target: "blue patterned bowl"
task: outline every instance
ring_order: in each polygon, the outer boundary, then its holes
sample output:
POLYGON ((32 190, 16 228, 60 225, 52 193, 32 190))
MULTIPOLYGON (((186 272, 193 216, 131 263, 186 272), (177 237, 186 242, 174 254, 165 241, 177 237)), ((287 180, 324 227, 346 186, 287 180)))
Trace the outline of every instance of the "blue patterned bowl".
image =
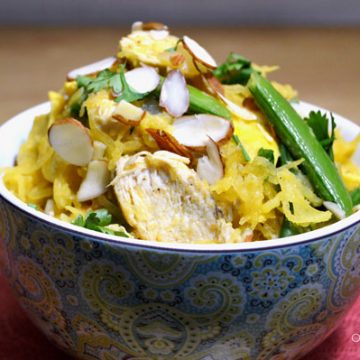
MULTIPOLYGON (((44 333, 66 352, 85 359, 187 359, 191 360, 294 359, 304 355, 325 339, 335 328, 360 293, 360 212, 335 224, 313 232, 284 239, 233 245, 178 245, 123 239, 105 236, 58 221, 27 207, 0 184, 0 257, 2 267, 20 302, 30 317, 44 333)), ((35 115, 48 111, 49 104, 41 104, 15 117, 0 128, 0 166, 11 165, 21 142, 26 138, 35 115)), ((360 132, 358 126, 338 116, 338 123, 346 137, 351 137, 360 132)), ((299 111, 306 113, 315 107, 302 103, 297 106, 299 111)))

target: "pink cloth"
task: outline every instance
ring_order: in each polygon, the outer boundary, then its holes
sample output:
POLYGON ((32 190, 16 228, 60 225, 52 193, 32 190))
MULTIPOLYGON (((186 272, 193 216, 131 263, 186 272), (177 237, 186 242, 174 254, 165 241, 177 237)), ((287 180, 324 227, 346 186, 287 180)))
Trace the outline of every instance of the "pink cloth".
MULTIPOLYGON (((10 289, 2 275, 0 275, 0 360, 41 360, 45 359, 60 360, 68 360, 72 359, 52 345, 30 321, 17 303, 10 289)), ((341 326, 337 329, 335 333, 303 360, 351 360, 360 359, 360 297, 352 310, 342 322, 341 326)))

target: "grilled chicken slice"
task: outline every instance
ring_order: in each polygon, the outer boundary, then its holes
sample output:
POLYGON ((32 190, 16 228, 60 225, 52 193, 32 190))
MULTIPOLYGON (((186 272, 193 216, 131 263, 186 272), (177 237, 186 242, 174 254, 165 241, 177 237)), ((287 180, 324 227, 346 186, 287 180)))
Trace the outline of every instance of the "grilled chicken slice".
POLYGON ((196 172, 188 167, 189 159, 167 151, 158 151, 152 154, 148 152, 142 152, 132 156, 122 156, 117 165, 117 175, 113 182, 115 192, 125 218, 138 238, 151 240, 192 243, 201 242, 241 242, 241 237, 237 230, 233 229, 231 224, 227 223, 211 195, 208 185, 201 181, 196 172))

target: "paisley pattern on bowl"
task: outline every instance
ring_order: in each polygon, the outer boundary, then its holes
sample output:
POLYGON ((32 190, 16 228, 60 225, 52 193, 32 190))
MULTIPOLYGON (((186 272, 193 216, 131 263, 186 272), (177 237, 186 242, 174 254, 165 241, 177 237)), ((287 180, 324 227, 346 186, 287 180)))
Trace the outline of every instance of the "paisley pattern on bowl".
POLYGON ((101 240, 96 236, 87 236, 62 228, 26 213, 0 197, 0 211, 1 265, 27 313, 46 335, 66 351, 84 359, 183 359, 187 360, 291 359, 300 357, 311 350, 333 331, 360 292, 360 225, 356 224, 338 233, 308 242, 258 250, 224 251, 217 252, 169 250, 101 240))

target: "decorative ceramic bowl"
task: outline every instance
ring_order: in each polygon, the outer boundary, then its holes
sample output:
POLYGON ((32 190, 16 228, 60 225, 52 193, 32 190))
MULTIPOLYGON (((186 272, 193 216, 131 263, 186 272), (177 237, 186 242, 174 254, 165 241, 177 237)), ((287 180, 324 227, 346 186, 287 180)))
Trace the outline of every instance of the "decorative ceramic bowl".
MULTIPOLYGON (((325 339, 335 328, 360 293, 360 212, 332 225, 306 234, 282 239, 232 245, 201 245, 165 244, 149 241, 122 239, 97 233, 58 221, 27 206, 12 195, 1 183, 0 188, 0 249, 2 267, 20 302, 30 317, 45 334, 68 353, 84 359, 187 359, 191 360, 292 359, 304 355, 325 339)), ((18 149, 30 130, 34 116, 49 111, 49 104, 45 103, 25 111, 0 127, 0 166, 12 165, 18 149)), ((351 138, 359 132, 358 126, 336 115, 337 121, 345 137, 351 138)), ((300 112, 306 113, 315 107, 302 103, 296 106, 300 112)))

